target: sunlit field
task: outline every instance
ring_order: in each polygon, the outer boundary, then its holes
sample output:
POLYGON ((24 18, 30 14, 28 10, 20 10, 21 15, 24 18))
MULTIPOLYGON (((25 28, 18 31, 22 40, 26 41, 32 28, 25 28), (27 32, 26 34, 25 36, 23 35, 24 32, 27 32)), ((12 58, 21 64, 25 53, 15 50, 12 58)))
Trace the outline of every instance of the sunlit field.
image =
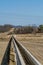
POLYGON ((32 55, 36 57, 38 61, 41 61, 39 62, 43 64, 43 34, 39 33, 40 34, 36 33, 38 34, 18 34, 15 36, 18 41, 22 43, 20 44, 22 44, 26 47, 28 51, 30 51, 32 55))
POLYGON ((6 50, 8 44, 11 36, 9 35, 3 34, 5 33, 0 33, 0 65, 2 61, 6 50))

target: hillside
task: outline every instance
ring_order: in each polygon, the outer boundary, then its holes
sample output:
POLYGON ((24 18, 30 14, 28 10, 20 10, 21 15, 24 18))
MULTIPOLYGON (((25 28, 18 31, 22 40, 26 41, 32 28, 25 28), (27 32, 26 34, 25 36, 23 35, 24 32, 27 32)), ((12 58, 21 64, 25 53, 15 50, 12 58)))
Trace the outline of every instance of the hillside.
POLYGON ((11 25, 0 25, 0 33, 3 33, 8 31, 12 28, 14 27, 11 25))

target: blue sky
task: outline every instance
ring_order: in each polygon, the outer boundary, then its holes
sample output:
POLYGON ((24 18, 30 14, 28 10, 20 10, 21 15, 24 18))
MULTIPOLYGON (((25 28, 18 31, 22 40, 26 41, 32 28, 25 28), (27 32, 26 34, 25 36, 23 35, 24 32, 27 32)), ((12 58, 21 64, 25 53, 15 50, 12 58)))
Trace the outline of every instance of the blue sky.
POLYGON ((43 24, 43 0, 0 0, 0 25, 6 24, 19 25, 31 25, 35 24, 38 25, 43 24))

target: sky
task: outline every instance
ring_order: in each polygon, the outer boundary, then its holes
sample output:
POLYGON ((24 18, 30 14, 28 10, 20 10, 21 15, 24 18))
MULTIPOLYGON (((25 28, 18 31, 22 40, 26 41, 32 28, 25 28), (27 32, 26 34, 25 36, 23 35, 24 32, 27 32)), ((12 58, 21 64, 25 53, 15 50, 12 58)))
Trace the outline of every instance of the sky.
POLYGON ((0 0, 0 25, 6 24, 19 25, 31 25, 35 24, 38 25, 43 24, 43 0, 0 0))

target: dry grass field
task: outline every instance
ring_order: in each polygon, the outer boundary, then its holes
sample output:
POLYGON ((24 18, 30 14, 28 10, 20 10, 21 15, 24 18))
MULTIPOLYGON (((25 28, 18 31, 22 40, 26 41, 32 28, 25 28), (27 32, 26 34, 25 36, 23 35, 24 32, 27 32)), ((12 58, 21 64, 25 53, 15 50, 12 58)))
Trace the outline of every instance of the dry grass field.
POLYGON ((15 36, 17 40, 23 44, 27 49, 27 50, 31 52, 32 55, 43 65, 43 34, 35 34, 37 35, 33 34, 19 34, 15 36))
MULTIPOLYGON (((31 52, 32 55, 36 57, 39 62, 40 60, 40 64, 41 62, 42 64, 43 65, 43 38, 43 34, 35 34, 37 35, 33 34, 16 34, 18 35, 14 35, 18 41, 22 43, 27 49, 27 50, 31 52)), ((0 36, 0 65, 2 60, 6 49, 11 36, 12 35, 8 35, 4 33, 1 33, 0 36)))
POLYGON ((6 50, 8 44, 10 39, 10 36, 7 35, 3 33, 1 33, 0 36, 0 65, 1 65, 2 60, 6 50))

